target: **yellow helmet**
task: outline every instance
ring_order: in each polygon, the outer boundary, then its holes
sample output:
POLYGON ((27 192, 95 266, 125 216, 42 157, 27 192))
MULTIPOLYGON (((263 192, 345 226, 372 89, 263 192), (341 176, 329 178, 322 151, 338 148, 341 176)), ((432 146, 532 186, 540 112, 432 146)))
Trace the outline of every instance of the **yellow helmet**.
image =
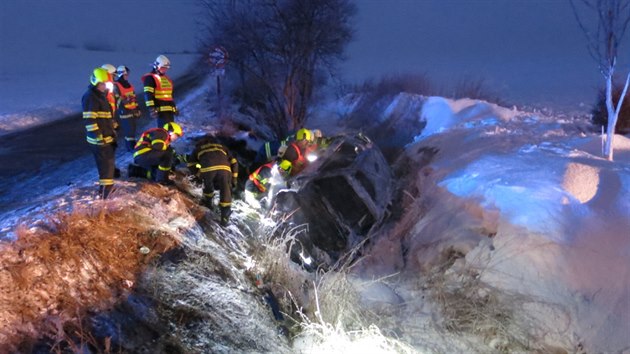
POLYGON ((171 122, 167 123, 162 127, 170 133, 176 134, 180 136, 183 136, 183 131, 180 125, 174 122, 171 122))
POLYGON ((287 175, 291 173, 292 167, 292 163, 288 160, 285 159, 280 162, 278 166, 282 173, 283 170, 287 175))
POLYGON ((109 74, 107 70, 103 68, 98 68, 94 69, 90 79, 90 83, 94 86, 96 86, 100 83, 105 83, 109 81, 110 81, 109 76, 109 74))
POLYGON ((298 141, 305 140, 309 142, 314 141, 313 134, 310 130, 303 128, 296 132, 296 140, 298 141))

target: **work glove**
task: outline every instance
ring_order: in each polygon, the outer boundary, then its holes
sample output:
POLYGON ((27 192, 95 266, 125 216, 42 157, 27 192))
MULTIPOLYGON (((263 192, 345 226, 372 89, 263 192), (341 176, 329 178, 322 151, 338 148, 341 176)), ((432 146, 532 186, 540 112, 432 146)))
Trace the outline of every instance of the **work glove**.
POLYGON ((150 108, 149 109, 150 117, 154 119, 157 119, 158 117, 158 110, 154 107, 150 108))
POLYGON ((183 163, 185 164, 185 161, 183 155, 181 155, 173 151, 173 164, 172 162, 173 167, 175 167, 183 163))
POLYGON ((175 157, 179 164, 180 163, 186 165, 187 163, 186 155, 184 154, 179 154, 175 153, 175 157))
POLYGON ((278 150, 278 157, 282 158, 286 152, 286 151, 288 147, 287 145, 281 145, 278 150))
POLYGON ((138 118, 141 117, 142 114, 140 110, 138 109, 136 109, 132 111, 132 115, 134 118, 138 118))

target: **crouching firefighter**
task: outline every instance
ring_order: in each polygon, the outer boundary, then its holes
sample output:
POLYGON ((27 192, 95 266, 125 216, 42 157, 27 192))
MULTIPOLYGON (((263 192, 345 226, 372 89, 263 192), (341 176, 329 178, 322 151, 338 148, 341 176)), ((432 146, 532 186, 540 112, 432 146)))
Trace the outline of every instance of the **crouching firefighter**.
POLYGON ((135 151, 133 156, 135 165, 129 165, 129 177, 142 177, 152 179, 163 185, 172 185, 175 183, 169 179, 169 174, 176 154, 170 144, 183 135, 183 130, 177 123, 171 122, 165 124, 163 128, 151 128, 143 133, 135 146, 135 151))
POLYGON ((202 204, 214 211, 213 198, 215 194, 215 189, 219 189, 220 225, 225 227, 228 223, 231 212, 232 192, 232 187, 236 186, 238 175, 238 163, 236 159, 225 146, 217 143, 211 138, 207 138, 197 143, 192 153, 186 156, 187 165, 191 172, 198 175, 203 180, 203 193, 202 204))
POLYGON ((273 173, 275 166, 275 162, 269 162, 259 167, 253 172, 249 176, 245 186, 245 200, 250 204, 258 207, 262 204, 266 208, 268 208, 268 203, 265 203, 267 195, 272 186, 273 173))

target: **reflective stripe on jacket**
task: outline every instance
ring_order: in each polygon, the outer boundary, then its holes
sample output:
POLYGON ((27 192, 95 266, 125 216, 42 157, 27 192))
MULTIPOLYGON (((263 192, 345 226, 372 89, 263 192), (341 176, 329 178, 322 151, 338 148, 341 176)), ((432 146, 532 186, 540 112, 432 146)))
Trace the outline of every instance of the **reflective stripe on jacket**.
POLYGON ((115 138, 115 132, 113 124, 113 114, 105 92, 101 92, 94 86, 90 85, 82 98, 82 114, 84 123, 86 130, 86 139, 88 143, 96 145, 110 144, 114 142, 115 138))
POLYGON ((134 148, 135 150, 133 157, 136 157, 152 150, 167 150, 171 142, 169 132, 162 128, 151 128, 143 133, 137 142, 134 148))
POLYGON ((173 82, 168 76, 159 74, 155 72, 151 72, 142 76, 143 86, 144 84, 145 103, 147 107, 154 107, 159 111, 176 111, 173 99, 173 82))
POLYGON ((267 189, 271 175, 272 167, 273 169, 274 162, 269 162, 257 168, 254 172, 250 174, 249 179, 258 189, 261 193, 265 193, 267 189))
POLYGON ((223 145, 207 141, 197 145, 191 154, 186 157, 187 165, 193 173, 202 172, 207 172, 219 170, 225 170, 232 173, 232 176, 235 180, 238 176, 238 163, 237 159, 233 157, 230 151, 223 145))
MULTIPOLYGON (((134 110, 138 108, 138 104, 136 98, 136 94, 135 94, 133 85, 127 82, 128 87, 126 87, 119 81, 115 82, 117 90, 116 95, 117 93, 117 104, 122 112, 123 108, 128 111, 134 110)), ((122 113, 121 116, 122 119, 122 113)))

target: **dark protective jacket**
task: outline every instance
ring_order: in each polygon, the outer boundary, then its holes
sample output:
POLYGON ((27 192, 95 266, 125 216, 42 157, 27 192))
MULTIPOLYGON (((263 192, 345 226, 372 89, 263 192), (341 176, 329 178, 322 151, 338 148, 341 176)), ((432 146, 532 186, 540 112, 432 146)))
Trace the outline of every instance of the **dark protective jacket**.
POLYGON ((82 98, 82 104, 83 118, 86 129, 87 139, 88 143, 96 145, 113 144, 116 140, 116 133, 114 128, 113 113, 106 96, 107 92, 101 92, 94 86, 90 85, 82 98))
POLYGON ((174 156, 174 152, 170 144, 171 142, 169 133, 165 129, 159 128, 152 128, 143 133, 135 146, 134 159, 134 163, 150 171, 155 180, 161 183, 168 182, 168 176, 171 169, 174 156))
POLYGON ((169 132, 162 128, 153 128, 144 132, 141 136, 137 142, 135 146, 135 151, 133 157, 135 158, 140 155, 147 153, 153 150, 161 151, 165 151, 169 149, 170 145, 170 137, 169 132))
POLYGON ((269 141, 265 143, 259 148, 252 164, 252 169, 257 167, 268 162, 274 161, 278 156, 279 149, 283 146, 287 146, 293 137, 288 137, 287 139, 274 141, 269 141))
POLYGON ((289 144, 286 150, 282 156, 282 158, 291 162, 292 164, 291 177, 298 174, 307 167, 309 162, 306 158, 307 155, 317 149, 317 145, 312 143, 305 146, 300 146, 298 143, 294 142, 289 144))
POLYGON ((232 175, 232 181, 234 185, 238 176, 238 161, 231 153, 228 148, 211 140, 207 139, 199 143, 198 143, 192 153, 186 156, 187 165, 193 174, 221 170, 229 171, 232 175))
POLYGON ((150 109, 154 108, 159 112, 175 112, 177 111, 175 103, 173 99, 173 81, 166 75, 162 75, 154 69, 153 71, 142 76, 142 80, 144 88, 145 102, 146 106, 150 109))

